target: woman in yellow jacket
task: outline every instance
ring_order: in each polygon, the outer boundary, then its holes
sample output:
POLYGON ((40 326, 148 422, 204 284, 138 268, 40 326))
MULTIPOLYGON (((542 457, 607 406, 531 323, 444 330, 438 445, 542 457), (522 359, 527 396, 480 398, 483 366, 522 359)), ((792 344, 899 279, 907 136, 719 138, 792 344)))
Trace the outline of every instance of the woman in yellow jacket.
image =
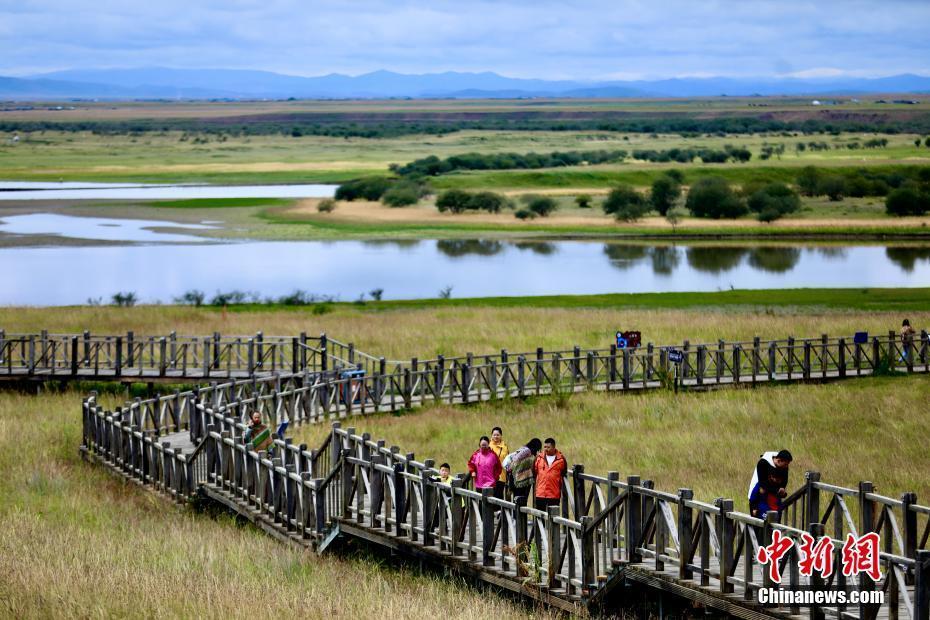
MULTIPOLYGON (((493 427, 491 434, 489 447, 498 457, 502 464, 509 453, 509 449, 503 440, 502 431, 501 427, 493 427)), ((505 471, 502 471, 495 485, 494 496, 500 499, 504 499, 504 490, 506 487, 507 475, 505 471)))

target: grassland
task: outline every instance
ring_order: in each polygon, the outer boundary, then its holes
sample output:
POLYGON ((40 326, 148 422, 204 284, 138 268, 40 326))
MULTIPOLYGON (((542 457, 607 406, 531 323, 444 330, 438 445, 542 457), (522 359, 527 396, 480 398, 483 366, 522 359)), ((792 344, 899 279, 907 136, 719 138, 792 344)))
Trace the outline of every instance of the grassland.
POLYGON ((438 617, 473 618, 487 613, 500 618, 527 618, 531 611, 499 597, 480 592, 457 579, 391 568, 389 560, 360 554, 316 558, 283 546, 250 527, 243 527, 226 515, 199 514, 191 509, 179 508, 80 460, 77 449, 80 442, 79 392, 64 392, 31 396, 7 392, 0 393, 0 517, 0 616, 14 618, 132 617, 205 618, 299 617, 321 618, 370 616, 429 619, 438 617))
MULTIPOLYGON (((914 146, 915 134, 888 135, 889 145, 884 149, 847 150, 846 143, 873 138, 874 134, 846 133, 836 136, 806 136, 801 133, 683 137, 679 135, 583 131, 483 131, 467 130, 439 136, 420 135, 380 138, 309 136, 192 136, 176 131, 143 133, 138 135, 102 135, 85 132, 44 131, 21 136, 20 142, 11 142, 12 133, 0 133, 0 179, 59 181, 63 180, 160 182, 263 183, 336 182, 368 174, 386 173, 390 163, 404 163, 430 155, 442 157, 463 153, 538 152, 589 150, 696 148, 721 148, 725 143, 749 148, 755 156, 749 163, 706 166, 694 164, 677 167, 744 177, 749 172, 778 178, 794 174, 789 169, 805 165, 852 167, 879 165, 917 165, 930 163, 930 148, 914 146), (761 160, 757 158, 763 144, 785 144, 786 153, 779 159, 761 160), (832 150, 796 153, 795 143, 813 141, 829 143, 832 150)), ((489 172, 451 175, 437 186, 518 188, 543 187, 604 188, 622 181, 644 186, 669 164, 630 162, 615 165, 554 170, 489 172)))
MULTIPOLYGON (((175 507, 80 461, 76 448, 80 437, 79 391, 35 395, 0 393, 0 565, 0 614, 12 617, 206 616, 219 618, 267 615, 438 617, 546 617, 452 579, 391 568, 387 561, 362 554, 315 558, 294 551, 224 516, 175 507)), ((433 407, 396 416, 385 415, 353 420, 354 426, 423 457, 447 460, 460 471, 478 436, 499 423, 513 446, 533 436, 555 436, 568 459, 596 472, 611 470, 652 478, 664 490, 690 485, 703 500, 725 495, 741 501, 753 462, 761 450, 785 446, 793 451, 792 485, 798 484, 805 469, 819 469, 827 480, 845 485, 870 478, 883 494, 930 493, 930 456, 925 449, 925 407, 930 391, 926 377, 857 379, 836 384, 727 390, 701 394, 581 395, 564 402, 549 398, 463 408, 433 407)), ((323 331, 392 357, 454 352, 606 345, 616 327, 642 329, 646 338, 657 342, 833 333, 864 329, 877 333, 897 326, 905 312, 918 327, 930 324, 928 290, 890 291, 788 291, 779 299, 763 292, 570 298, 431 301, 332 306, 331 312, 315 316, 304 310, 241 308, 234 311, 178 307, 0 309, 0 323, 6 330, 72 330, 201 333, 218 329, 225 333, 323 331)), ((295 429, 295 437, 315 444, 326 431, 325 426, 295 429)))

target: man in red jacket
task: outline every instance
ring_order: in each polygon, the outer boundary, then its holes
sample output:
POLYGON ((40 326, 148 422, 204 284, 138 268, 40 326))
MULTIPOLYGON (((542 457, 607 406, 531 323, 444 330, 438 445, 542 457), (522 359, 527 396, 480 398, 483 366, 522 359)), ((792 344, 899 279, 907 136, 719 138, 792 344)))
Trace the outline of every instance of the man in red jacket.
POLYGON ((561 498, 562 480, 567 470, 567 463, 561 452, 556 449, 556 440, 548 437, 544 442, 543 449, 537 456, 533 466, 533 471, 536 479, 535 496, 535 509, 546 511, 549 506, 558 506, 561 498))

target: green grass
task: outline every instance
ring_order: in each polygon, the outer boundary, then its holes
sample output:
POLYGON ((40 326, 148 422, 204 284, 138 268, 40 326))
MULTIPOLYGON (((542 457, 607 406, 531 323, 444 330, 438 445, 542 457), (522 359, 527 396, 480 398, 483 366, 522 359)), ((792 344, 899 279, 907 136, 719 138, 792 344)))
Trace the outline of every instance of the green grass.
MULTIPOLYGON (((926 421, 922 414, 930 389, 926 375, 898 378, 855 379, 828 384, 723 389, 711 392, 674 394, 670 391, 629 394, 585 393, 561 401, 554 397, 463 406, 438 405, 405 413, 360 417, 342 423, 413 454, 421 461, 428 458, 451 463, 454 472, 462 472, 481 435, 488 434, 492 426, 501 426, 510 449, 525 444, 531 437, 554 437, 570 464, 583 463, 586 472, 604 475, 610 470, 654 480, 657 488, 674 493, 680 487, 693 488, 697 499, 709 502, 718 497, 734 498, 738 510, 746 510, 746 488, 760 452, 787 447, 793 454, 790 488, 801 486, 805 469, 821 471, 825 482, 854 487, 861 480, 872 480, 879 492, 897 499, 906 490, 926 499, 930 490, 930 453, 925 449, 926 421)), ((318 445, 327 429, 309 426, 294 430, 294 441, 318 445)))
POLYGON ((260 198, 207 198, 161 201, 154 201, 145 203, 145 207, 184 209, 256 207, 260 206, 273 207, 285 207, 294 204, 295 200, 279 198, 260 198))

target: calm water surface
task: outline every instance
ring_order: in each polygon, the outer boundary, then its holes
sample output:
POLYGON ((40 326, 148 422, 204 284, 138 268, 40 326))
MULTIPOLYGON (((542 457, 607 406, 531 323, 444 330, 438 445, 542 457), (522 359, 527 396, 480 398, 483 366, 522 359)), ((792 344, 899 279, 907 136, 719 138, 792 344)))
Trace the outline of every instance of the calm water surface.
POLYGON ((220 291, 241 290, 262 298, 283 296, 298 289, 349 301, 380 287, 386 299, 436 297, 441 289, 452 286, 452 297, 510 296, 626 292, 709 291, 732 289, 819 287, 905 287, 930 286, 930 246, 894 246, 878 245, 821 246, 806 244, 758 245, 631 244, 600 241, 517 242, 478 240, 264 242, 165 244, 98 247, 21 247, 0 249, 0 305, 53 305, 76 304, 99 298, 106 302, 114 292, 134 290, 143 302, 169 302, 191 289, 203 290, 208 298, 220 291))
POLYGON ((309 184, 297 185, 249 185, 231 186, 209 185, 166 185, 70 182, 60 183, 26 182, 0 182, 0 201, 9 200, 74 200, 97 199, 153 199, 240 198, 296 198, 333 197, 336 185, 309 184))

